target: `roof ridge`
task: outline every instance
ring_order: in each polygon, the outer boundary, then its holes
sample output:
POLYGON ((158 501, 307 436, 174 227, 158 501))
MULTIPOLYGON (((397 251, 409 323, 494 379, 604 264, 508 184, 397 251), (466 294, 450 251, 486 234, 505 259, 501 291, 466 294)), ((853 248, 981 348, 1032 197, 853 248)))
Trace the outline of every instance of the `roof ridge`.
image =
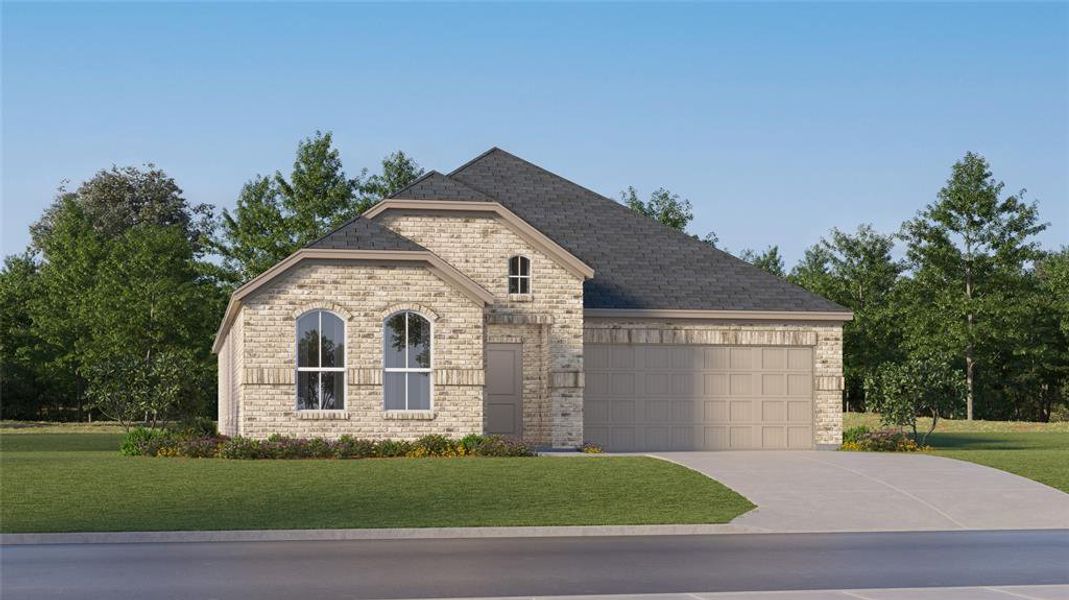
POLYGON ((384 197, 383 199, 388 198, 395 198, 401 193, 413 187, 428 178, 434 175, 443 175, 436 170, 433 169, 426 172, 418 177, 410 183, 402 188, 384 197))

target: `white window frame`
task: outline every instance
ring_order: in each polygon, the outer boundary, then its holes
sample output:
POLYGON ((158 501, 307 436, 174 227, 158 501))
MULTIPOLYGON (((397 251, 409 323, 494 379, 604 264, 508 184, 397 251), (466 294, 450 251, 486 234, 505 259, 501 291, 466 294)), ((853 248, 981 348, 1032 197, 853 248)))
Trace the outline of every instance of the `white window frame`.
POLYGON ((295 394, 294 400, 295 411, 345 411, 347 404, 347 378, 343 375, 342 379, 341 400, 341 408, 329 409, 322 409, 322 372, 345 372, 348 359, 349 345, 347 339, 347 327, 345 319, 340 315, 325 309, 312 309, 298 316, 294 323, 295 354, 294 355, 296 368, 295 383, 295 391, 299 389, 300 382, 299 373, 304 372, 314 372, 319 373, 317 408, 299 408, 299 395, 295 394), (317 351, 319 364, 322 365, 322 313, 328 313, 340 320, 342 324, 343 362, 342 367, 300 367, 300 353, 299 324, 300 320, 311 313, 318 313, 317 328, 319 339, 319 346, 317 351))
POLYGON ((382 320, 383 375, 383 388, 382 405, 384 410, 391 413, 410 412, 425 412, 434 410, 434 379, 433 375, 434 361, 434 325, 433 320, 415 310, 403 309, 392 313, 382 320), (405 388, 404 397, 405 408, 386 408, 386 377, 386 373, 428 373, 428 389, 429 397, 428 408, 409 409, 409 393, 408 376, 404 377, 405 388), (409 341, 409 314, 418 316, 428 323, 430 331, 429 368, 408 367, 409 355, 408 347, 409 341), (405 346, 404 353, 406 367, 387 367, 385 349, 387 323, 399 314, 405 314, 405 329, 404 334, 405 346))
POLYGON ((508 287, 507 289, 509 294, 528 294, 532 293, 532 262, 528 256, 522 255, 512 255, 508 260, 507 266, 508 270, 508 287), (523 286, 522 284, 525 279, 527 283, 527 291, 511 292, 512 287, 511 284, 513 280, 518 281, 517 289, 522 290, 523 286), (518 258, 523 260, 518 261, 519 273, 514 275, 511 270, 512 260, 518 258), (526 261, 526 274, 523 274, 523 269, 524 261, 526 261))

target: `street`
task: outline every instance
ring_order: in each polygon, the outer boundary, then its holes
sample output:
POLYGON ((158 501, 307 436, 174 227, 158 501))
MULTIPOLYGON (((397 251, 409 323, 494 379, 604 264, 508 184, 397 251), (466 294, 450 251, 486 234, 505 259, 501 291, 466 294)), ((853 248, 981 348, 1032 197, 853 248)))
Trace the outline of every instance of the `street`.
POLYGON ((1069 584, 1069 530, 1036 531, 674 536, 496 539, 283 542, 13 545, 0 548, 4 600, 67 597, 91 599, 142 598, 214 598, 269 599, 396 598, 560 595, 994 585, 1069 584))

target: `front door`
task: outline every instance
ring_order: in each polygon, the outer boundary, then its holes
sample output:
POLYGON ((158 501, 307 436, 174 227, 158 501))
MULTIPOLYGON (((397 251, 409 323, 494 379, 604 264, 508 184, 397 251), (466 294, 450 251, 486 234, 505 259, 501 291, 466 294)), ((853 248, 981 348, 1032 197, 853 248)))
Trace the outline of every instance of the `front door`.
POLYGON ((522 439, 522 344, 487 344, 485 418, 486 433, 502 435, 522 439))

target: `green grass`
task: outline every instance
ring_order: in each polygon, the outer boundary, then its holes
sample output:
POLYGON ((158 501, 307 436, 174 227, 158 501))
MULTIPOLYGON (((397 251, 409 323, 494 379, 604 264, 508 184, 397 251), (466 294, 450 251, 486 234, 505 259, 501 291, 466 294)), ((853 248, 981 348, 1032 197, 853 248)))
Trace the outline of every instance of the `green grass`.
MULTIPOLYGON (((934 454, 976 463, 1006 471, 1040 482, 1069 493, 1069 422, 1040 423, 1036 422, 941 420, 928 440, 934 454)), ((881 427, 878 413, 844 413, 844 429, 862 425, 875 429, 881 427)), ((930 419, 920 419, 917 425, 925 431, 930 424, 930 419)))
POLYGON ((264 461, 123 457, 116 451, 121 436, 114 433, 31 433, 0 428, 0 532, 30 532, 475 526, 660 524, 669 523, 724 523, 754 508, 746 499, 722 485, 684 467, 645 457, 497 458, 264 461))
POLYGON ((1014 473, 1069 493, 1069 432, 948 432, 944 433, 933 433, 929 440, 935 454, 976 463, 1014 473))

